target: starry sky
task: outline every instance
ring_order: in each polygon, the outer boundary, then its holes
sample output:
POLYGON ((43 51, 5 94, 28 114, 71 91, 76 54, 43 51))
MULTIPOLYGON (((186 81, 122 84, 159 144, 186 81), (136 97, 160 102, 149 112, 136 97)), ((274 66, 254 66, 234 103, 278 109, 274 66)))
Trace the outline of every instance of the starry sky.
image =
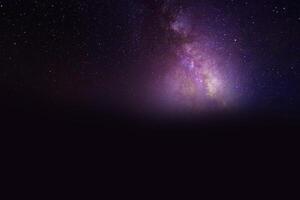
POLYGON ((93 110, 108 108, 118 111, 149 113, 153 115, 164 113, 182 112, 205 113, 214 111, 269 110, 299 110, 300 62, 300 3, 296 1, 252 0, 107 0, 100 1, 93 0, 0 0, 0 81, 2 92, 2 97, 12 104, 28 101, 44 102, 51 104, 86 106, 93 110))

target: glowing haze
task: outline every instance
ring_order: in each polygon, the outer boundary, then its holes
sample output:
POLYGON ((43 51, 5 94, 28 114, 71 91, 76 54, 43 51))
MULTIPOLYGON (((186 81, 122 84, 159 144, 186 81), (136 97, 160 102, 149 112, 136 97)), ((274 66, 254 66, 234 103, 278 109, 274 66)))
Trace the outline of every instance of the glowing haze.
MULTIPOLYGON (((160 83, 158 99, 161 109, 181 111, 191 111, 196 112, 216 110, 231 109, 238 106, 242 100, 242 91, 243 83, 240 68, 238 61, 239 59, 233 48, 217 36, 217 34, 211 34, 215 31, 206 25, 201 24, 199 19, 199 25, 195 21, 196 17, 193 16, 193 11, 186 11, 182 9, 174 15, 174 19, 168 22, 166 29, 177 38, 178 43, 175 44, 170 54, 173 54, 172 59, 167 61, 168 69, 160 83)), ((238 39, 233 39, 232 44, 236 43, 238 39)))

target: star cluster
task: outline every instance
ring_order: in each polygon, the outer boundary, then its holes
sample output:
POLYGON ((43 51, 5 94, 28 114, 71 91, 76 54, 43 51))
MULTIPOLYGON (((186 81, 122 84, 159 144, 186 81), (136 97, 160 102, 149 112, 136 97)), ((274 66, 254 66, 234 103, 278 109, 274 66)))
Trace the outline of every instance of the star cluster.
MULTIPOLYGON (((171 56, 166 56, 166 60, 165 64, 167 69, 160 81, 154 87, 159 94, 157 100, 161 110, 175 110, 199 112, 203 111, 229 109, 236 108, 243 104, 244 95, 247 90, 247 80, 246 69, 243 70, 240 61, 241 52, 238 45, 231 45, 238 41, 235 37, 231 43, 224 41, 224 35, 234 34, 239 35, 238 31, 234 32, 234 27, 224 28, 217 23, 215 24, 211 21, 205 22, 205 19, 211 17, 215 14, 210 6, 204 5, 199 5, 195 4, 193 8, 189 7, 182 8, 168 14, 172 16, 164 25, 169 34, 174 36, 173 43, 170 48, 165 54, 171 54, 171 56), (204 11, 206 16, 199 15, 198 13, 204 11)), ((224 19, 223 23, 229 23, 224 19)), ((169 10, 175 10, 170 7, 169 10)))

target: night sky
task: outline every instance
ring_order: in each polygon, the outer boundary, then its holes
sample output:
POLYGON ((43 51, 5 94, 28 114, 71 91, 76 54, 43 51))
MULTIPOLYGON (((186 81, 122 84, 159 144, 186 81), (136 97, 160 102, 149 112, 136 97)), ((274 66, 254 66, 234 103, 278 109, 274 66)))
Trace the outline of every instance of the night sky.
MULTIPOLYGON (((129 123, 128 116, 137 115, 139 119, 143 118, 159 119, 159 125, 164 124, 164 120, 172 118, 193 118, 193 128, 216 113, 223 115, 229 114, 230 118, 236 119, 242 117, 248 122, 260 117, 259 124, 273 116, 277 117, 276 122, 298 118, 300 97, 300 1, 244 0, 107 0, 100 1, 93 0, 0 0, 0 82, 2 105, 8 113, 12 113, 10 119, 16 123, 29 116, 34 120, 42 115, 49 119, 57 119, 60 115, 63 122, 75 115, 79 119, 93 112, 94 121, 100 124, 106 116, 117 116, 118 120, 130 127, 134 123, 129 123), (24 109, 26 113, 15 119, 24 109)), ((210 130, 206 123, 205 130, 210 130)))

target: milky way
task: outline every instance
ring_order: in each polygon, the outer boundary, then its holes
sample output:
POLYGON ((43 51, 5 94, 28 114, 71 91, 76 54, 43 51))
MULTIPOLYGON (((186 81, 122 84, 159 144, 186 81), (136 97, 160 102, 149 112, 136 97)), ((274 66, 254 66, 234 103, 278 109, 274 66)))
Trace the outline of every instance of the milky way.
MULTIPOLYGON (((222 39, 226 35, 228 31, 219 31, 218 26, 211 28, 215 24, 201 23, 205 18, 197 16, 197 13, 193 9, 181 9, 173 14, 173 19, 168 21, 165 25, 166 30, 176 38, 176 42, 168 53, 171 58, 167 58, 166 64, 168 69, 160 83, 158 99, 159 105, 167 110, 174 110, 205 111, 223 109, 230 109, 234 107, 238 107, 242 99, 243 75, 239 69, 240 67, 238 54, 235 55, 235 49, 224 41, 222 39), (222 32, 222 38, 217 35, 222 32)), ((238 39, 233 38, 231 44, 235 44, 238 39)))

